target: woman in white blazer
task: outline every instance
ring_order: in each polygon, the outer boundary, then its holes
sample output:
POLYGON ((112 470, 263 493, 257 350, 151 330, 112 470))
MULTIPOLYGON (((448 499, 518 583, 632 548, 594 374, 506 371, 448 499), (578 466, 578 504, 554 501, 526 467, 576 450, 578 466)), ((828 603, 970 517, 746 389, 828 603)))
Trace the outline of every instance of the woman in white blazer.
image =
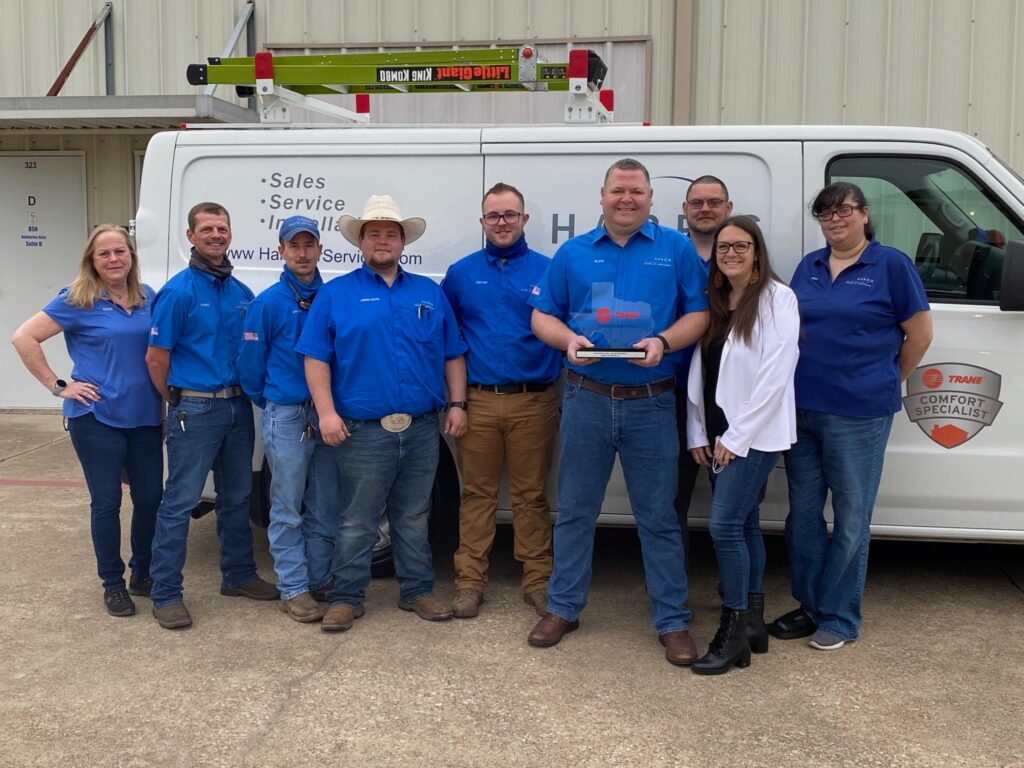
POLYGON ((710 468, 713 488, 710 528, 718 559, 723 600, 720 626, 706 654, 691 666, 697 674, 724 674, 734 665, 748 667, 752 650, 760 654, 768 650, 768 636, 763 619, 763 577, 766 557, 759 519, 759 494, 781 453, 796 441, 794 376, 798 355, 799 316, 795 294, 773 274, 763 236, 756 222, 746 215, 726 218, 716 231, 708 285, 710 323, 691 362, 688 380, 687 445, 697 463, 710 468))

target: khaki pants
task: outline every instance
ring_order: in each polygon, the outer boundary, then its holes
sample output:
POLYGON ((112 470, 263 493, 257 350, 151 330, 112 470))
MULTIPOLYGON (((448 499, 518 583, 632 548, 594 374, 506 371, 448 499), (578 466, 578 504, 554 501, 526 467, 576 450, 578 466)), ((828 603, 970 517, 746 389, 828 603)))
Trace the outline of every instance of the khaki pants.
POLYGON ((468 432, 457 441, 458 463, 464 485, 460 510, 460 545, 454 557, 457 589, 470 588, 483 591, 490 552, 495 534, 495 518, 501 471, 505 463, 513 512, 514 556, 523 566, 522 590, 529 592, 545 587, 552 569, 551 526, 546 491, 546 485, 558 422, 558 404, 555 386, 545 391, 505 395, 479 390, 471 386, 468 393, 468 432))

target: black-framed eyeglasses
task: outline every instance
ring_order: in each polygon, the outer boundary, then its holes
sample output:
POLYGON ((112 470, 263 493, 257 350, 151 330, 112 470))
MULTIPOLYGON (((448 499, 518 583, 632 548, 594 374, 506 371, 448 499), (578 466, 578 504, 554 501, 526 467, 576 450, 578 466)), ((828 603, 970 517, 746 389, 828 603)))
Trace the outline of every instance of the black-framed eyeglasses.
POLYGON ((865 206, 857 205, 842 205, 833 209, 829 209, 818 212, 812 212, 812 217, 819 221, 831 221, 836 215, 840 218, 847 218, 851 216, 855 210, 862 210, 865 206))
POLYGON ((489 225, 496 225, 502 220, 509 224, 516 224, 524 214, 517 211, 508 210, 502 213, 494 212, 487 213, 482 216, 483 220, 489 225))
POLYGON ((721 198, 702 199, 696 198, 685 202, 687 206, 698 210, 702 208, 706 205, 709 208, 715 210, 721 208, 727 201, 721 198))
POLYGON ((718 242, 715 246, 715 250, 717 254, 724 255, 728 253, 730 249, 734 250, 737 255, 745 255, 755 244, 750 241, 739 241, 734 243, 724 242, 718 242))

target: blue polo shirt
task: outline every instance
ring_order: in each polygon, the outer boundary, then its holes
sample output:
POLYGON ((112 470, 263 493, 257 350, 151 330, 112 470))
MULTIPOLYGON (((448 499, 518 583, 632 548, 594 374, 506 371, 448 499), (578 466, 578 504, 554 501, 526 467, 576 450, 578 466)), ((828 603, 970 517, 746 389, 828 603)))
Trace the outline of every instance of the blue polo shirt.
MULTIPOLYGON (((559 248, 546 274, 535 289, 530 301, 532 306, 563 321, 576 333, 587 337, 599 347, 620 346, 609 339, 625 339, 624 346, 669 328, 681 315, 707 310, 705 293, 707 274, 693 245, 682 233, 647 221, 622 248, 612 240, 603 226, 569 240, 559 248)), ((621 359, 602 360, 586 366, 565 365, 581 375, 605 383, 644 384, 676 375, 692 354, 692 347, 667 354, 656 367, 645 368, 621 359)))
POLYGON ((526 247, 525 239, 521 238, 522 246, 500 249, 490 245, 461 259, 449 268, 440 286, 448 299, 469 349, 467 356, 468 381, 472 384, 495 385, 520 382, 549 383, 557 379, 561 369, 561 354, 538 339, 531 330, 532 308, 529 304, 530 292, 545 274, 551 259, 526 247))
POLYGON ((151 382, 145 360, 154 293, 148 286, 142 285, 145 302, 130 313, 106 298, 97 299, 91 309, 79 308, 67 303, 68 288, 64 288, 42 311, 63 329, 66 347, 73 364, 71 379, 91 383, 99 387, 100 400, 87 406, 73 399, 63 399, 63 416, 72 418, 92 413, 98 421, 116 428, 132 428, 142 426, 156 426, 162 423, 162 399, 151 382))
POLYGON ((830 248, 820 249, 805 256, 797 266, 790 285, 798 298, 801 323, 800 338, 800 356, 795 375, 796 404, 798 408, 849 417, 876 418, 896 413, 901 409, 901 386, 898 357, 905 335, 900 325, 918 312, 930 309, 924 287, 913 263, 907 255, 872 239, 857 261, 843 271, 833 284, 828 263, 830 248))
POLYGON ((241 387, 252 402, 263 408, 268 400, 277 404, 288 405, 302 403, 311 399, 304 371, 304 357, 294 350, 310 310, 301 308, 299 301, 313 296, 324 283, 317 269, 310 287, 302 284, 285 267, 278 283, 265 290, 249 305, 244 322, 243 339, 237 363, 241 387))
POLYGON ((170 350, 170 370, 167 384, 171 386, 207 392, 213 392, 239 384, 236 362, 242 342, 244 312, 254 296, 250 289, 233 276, 223 280, 189 266, 170 279, 156 295, 149 344, 170 350))
POLYGON ((375 420, 392 413, 406 413, 415 417, 442 409, 445 403, 444 363, 462 355, 466 350, 450 306, 439 286, 428 278, 410 273, 400 269, 391 287, 364 263, 359 269, 329 281, 319 292, 313 304, 296 348, 298 352, 330 365, 332 390, 335 408, 344 417, 359 420, 375 420))

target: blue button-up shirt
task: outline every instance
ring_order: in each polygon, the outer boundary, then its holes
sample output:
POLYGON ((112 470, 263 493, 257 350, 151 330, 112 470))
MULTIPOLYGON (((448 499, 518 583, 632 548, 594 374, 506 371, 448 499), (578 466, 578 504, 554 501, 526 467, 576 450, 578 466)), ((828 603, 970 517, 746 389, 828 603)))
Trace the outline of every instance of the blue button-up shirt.
MULTIPOLYGON (((304 358, 295 348, 310 310, 299 307, 299 299, 288 283, 286 275, 282 274, 279 282, 263 291, 249 306, 245 319, 242 345, 237 364, 241 386, 252 402, 263 408, 268 400, 278 404, 290 405, 309 401, 310 395, 304 372, 304 358)), ((313 282, 318 284, 322 282, 318 271, 313 282)))
POLYGON ((300 353, 330 365, 332 393, 336 410, 344 417, 359 420, 377 419, 392 413, 407 413, 415 417, 443 408, 445 401, 444 363, 463 355, 466 349, 450 306, 439 286, 430 279, 400 269, 391 287, 365 263, 361 268, 330 281, 319 292, 305 324, 296 349, 300 353))
POLYGON ((872 240, 856 262, 842 271, 833 283, 829 267, 829 247, 815 251, 802 258, 794 273, 791 286, 798 298, 801 323, 800 356, 795 375, 796 404, 798 408, 857 418, 876 418, 899 412, 901 387, 898 357, 905 335, 900 325, 918 312, 929 309, 925 289, 913 263, 907 254, 872 240))
POLYGON ((172 277, 157 294, 154 304, 149 344, 170 350, 169 386, 211 392, 239 384, 236 362, 242 341, 244 312, 254 296, 250 289, 233 276, 222 280, 208 273, 189 267, 172 277))
MULTIPOLYGON (((682 315, 707 310, 705 291, 707 276, 698 254, 689 239, 679 232, 647 221, 622 248, 613 241, 603 226, 569 240, 559 248, 547 273, 535 289, 530 301, 532 306, 565 322, 573 332, 591 339, 598 346, 608 347, 612 328, 625 346, 667 329, 682 315)), ((644 368, 622 359, 608 359, 586 366, 566 365, 582 375, 604 383, 643 384, 673 376, 693 351, 689 349, 669 353, 656 367, 644 368)))
POLYGON ((142 286, 146 302, 129 312, 105 298, 96 299, 91 309, 74 307, 66 302, 68 288, 62 289, 43 311, 63 329, 66 346, 73 364, 71 379, 97 385, 101 399, 87 406, 73 399, 63 399, 63 415, 72 418, 92 413, 97 420, 112 427, 125 428, 160 425, 162 418, 162 399, 151 382, 145 360, 154 292, 147 286, 142 286))
POLYGON ((522 254, 502 259, 485 248, 458 261, 449 268, 441 286, 450 303, 469 350, 467 354, 468 381, 473 384, 494 385, 522 382, 549 383, 558 377, 561 367, 561 354, 536 338, 531 329, 532 308, 529 304, 531 291, 544 275, 551 261, 548 257, 528 249, 522 254))

